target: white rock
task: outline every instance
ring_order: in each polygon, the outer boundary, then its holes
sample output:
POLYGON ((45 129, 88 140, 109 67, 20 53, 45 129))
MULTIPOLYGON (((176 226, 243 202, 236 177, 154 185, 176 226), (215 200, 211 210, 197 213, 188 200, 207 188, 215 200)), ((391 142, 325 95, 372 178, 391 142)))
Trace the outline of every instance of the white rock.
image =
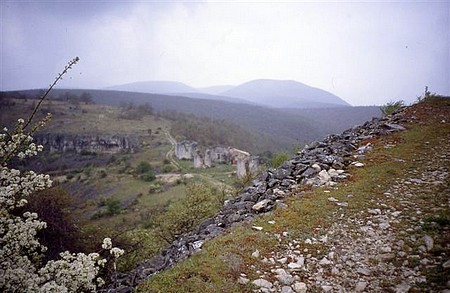
POLYGON ((333 287, 331 286, 325 285, 320 286, 323 288, 321 289, 325 292, 329 292, 332 291, 333 287))
POLYGON ((278 271, 277 278, 280 283, 280 284, 285 285, 291 285, 294 281, 293 277, 285 271, 282 269, 280 269, 276 271, 278 271))
POLYGON ((388 253, 392 251, 391 247, 389 246, 384 246, 380 248, 380 251, 383 253, 388 253))
POLYGON ((271 200, 267 199, 265 199, 261 201, 252 206, 252 209, 255 211, 261 211, 265 209, 266 209, 269 204, 270 202, 271 204, 271 200))
POLYGON ((369 276, 371 275, 371 271, 367 268, 359 268, 358 267, 357 272, 362 275, 369 276))
POLYGON ((326 170, 321 170, 323 171, 320 171, 318 175, 319 179, 321 182, 322 183, 326 183, 330 181, 331 179, 331 177, 326 170))
POLYGON ((310 239, 306 239, 304 243, 307 244, 312 244, 312 240, 310 239))
POLYGON ((360 230, 364 232, 369 232, 367 231, 371 230, 373 229, 369 226, 363 226, 359 228, 361 229, 360 230))
POLYGON ((302 256, 296 258, 297 264, 302 265, 300 266, 304 266, 305 258, 302 256))
POLYGON ((325 256, 321 261, 320 259, 319 265, 324 266, 332 264, 332 261, 328 260, 325 256))
POLYGON ((196 242, 192 243, 192 246, 194 250, 198 250, 201 249, 202 245, 203 247, 204 241, 198 240, 200 241, 194 241, 196 242))
POLYGON ((433 238, 428 235, 425 235, 423 238, 427 251, 428 251, 432 250, 434 246, 434 242, 433 238))
POLYGON ((352 165, 354 165, 356 167, 364 167, 365 165, 363 163, 359 162, 353 162, 352 165))
POLYGON ((283 197, 287 194, 285 192, 277 188, 276 188, 274 189, 273 190, 273 194, 277 196, 278 197, 283 197))
POLYGON ((332 168, 331 168, 327 171, 329 176, 331 177, 335 177, 341 174, 336 170, 332 168))
POLYGON ((368 211, 370 214, 377 215, 381 214, 381 210, 379 209, 368 209, 368 211))
POLYGON ((283 293, 294 293, 293 289, 289 286, 284 286, 282 287, 280 292, 283 293))
POLYGON ((372 147, 371 143, 368 143, 364 146, 362 146, 357 149, 357 151, 359 154, 363 154, 371 150, 372 150, 372 147))
POLYGON ((301 282, 296 282, 292 287, 295 292, 298 293, 306 293, 307 291, 307 285, 305 283, 301 282))
POLYGON ((401 283, 403 284, 398 284, 395 288, 395 293, 406 293, 410 290, 410 286, 406 283, 401 283))
POLYGON ((443 262, 443 266, 442 264, 443 268, 450 268, 450 260, 447 260, 444 264, 443 262))
POLYGON ((392 212, 391 215, 394 217, 398 217, 401 213, 401 211, 394 211, 396 212, 392 212))
POLYGON ((339 200, 333 197, 328 197, 328 201, 333 202, 338 202, 339 200))
POLYGON ((324 243, 328 242, 328 235, 325 235, 319 238, 320 243, 321 242, 324 243))
POLYGON ((322 171, 321 170, 321 167, 317 164, 312 164, 314 165, 310 166, 318 172, 322 171))
POLYGON ((297 263, 292 262, 288 264, 288 268, 294 270, 298 270, 302 268, 304 266, 298 263, 297 263))
POLYGON ((285 264, 287 262, 287 258, 285 257, 283 258, 277 260, 277 261, 283 264, 285 264))
POLYGON ((390 228, 390 224, 386 222, 383 222, 379 224, 378 227, 383 230, 385 230, 389 228, 390 228))
POLYGON ((246 285, 250 280, 246 278, 241 276, 240 278, 239 276, 238 282, 239 284, 246 285))
POLYGON ((254 285, 258 287, 266 288, 271 289, 273 286, 274 285, 270 282, 264 279, 260 278, 260 279, 255 280, 251 283, 254 285))
POLYGON ((252 229, 259 231, 262 231, 263 229, 263 227, 257 226, 252 226, 252 229))
POLYGON ((357 283, 355 288, 355 292, 363 292, 365 289, 367 285, 367 282, 365 282, 361 281, 357 283))
POLYGON ((260 254, 259 250, 257 249, 252 253, 252 257, 259 258, 260 254))

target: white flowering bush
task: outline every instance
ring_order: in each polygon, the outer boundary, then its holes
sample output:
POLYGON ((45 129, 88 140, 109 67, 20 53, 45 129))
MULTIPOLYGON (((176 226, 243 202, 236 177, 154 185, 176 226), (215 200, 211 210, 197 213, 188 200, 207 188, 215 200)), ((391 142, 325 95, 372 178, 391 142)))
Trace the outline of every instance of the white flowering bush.
MULTIPOLYGON (((52 183, 48 175, 38 174, 32 171, 20 171, 9 167, 9 163, 13 160, 20 160, 37 155, 44 147, 33 142, 32 134, 52 117, 49 115, 27 131, 27 127, 31 125, 31 121, 39 106, 49 91, 47 91, 41 98, 33 113, 26 123, 24 119, 19 119, 13 132, 5 128, 0 133, 0 252, 0 292, 94 292, 98 286, 104 285, 104 281, 98 277, 101 268, 106 264, 107 260, 101 257, 99 253, 86 254, 82 253, 73 254, 67 251, 60 253, 60 259, 48 261, 45 265, 42 260, 47 247, 40 244, 37 236, 39 231, 46 228, 46 223, 38 219, 38 215, 27 211, 17 216, 17 211, 27 205, 27 197, 36 192, 50 187, 52 183)), ((112 247, 111 239, 105 238, 102 248, 110 251, 115 266, 116 259, 125 252, 118 248, 112 247)), ((65 69, 51 86, 50 90, 67 70, 79 60, 75 58, 65 69)))

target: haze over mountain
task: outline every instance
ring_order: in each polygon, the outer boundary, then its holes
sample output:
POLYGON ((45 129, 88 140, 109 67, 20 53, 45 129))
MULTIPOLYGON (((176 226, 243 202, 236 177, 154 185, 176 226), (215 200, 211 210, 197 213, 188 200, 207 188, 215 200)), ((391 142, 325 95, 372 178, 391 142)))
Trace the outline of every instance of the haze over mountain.
POLYGON ((114 90, 136 92, 147 93, 166 94, 170 93, 191 92, 199 92, 198 90, 183 83, 174 81, 142 81, 138 82, 128 83, 125 84, 112 86, 105 88, 109 90, 114 90))
POLYGON ((236 86, 227 85, 202 88, 197 89, 181 82, 169 81, 155 81, 137 82, 114 86, 106 88, 109 90, 114 90, 145 93, 162 94, 174 94, 188 97, 215 100, 222 100, 237 103, 257 104, 277 108, 323 108, 349 106, 351 105, 335 95, 323 90, 309 86, 299 82, 291 80, 282 80, 258 79, 236 86))
POLYGON ((158 94, 167 94, 192 98, 214 100, 221 100, 236 103, 251 103, 244 99, 217 95, 221 92, 234 87, 235 86, 220 86, 201 89, 197 89, 183 83, 174 81, 142 81, 140 82, 136 82, 112 86, 105 89, 108 90, 112 90, 132 92, 158 94))
POLYGON ((218 86, 214 86, 208 87, 198 88, 198 90, 204 93, 215 95, 219 95, 224 92, 230 90, 236 86, 230 85, 216 85, 218 86))
POLYGON ((351 106, 349 104, 337 96, 321 89, 315 88, 293 80, 282 80, 258 79, 243 84, 222 93, 221 95, 245 99, 249 101, 267 106, 278 108, 323 108, 330 107, 351 106))

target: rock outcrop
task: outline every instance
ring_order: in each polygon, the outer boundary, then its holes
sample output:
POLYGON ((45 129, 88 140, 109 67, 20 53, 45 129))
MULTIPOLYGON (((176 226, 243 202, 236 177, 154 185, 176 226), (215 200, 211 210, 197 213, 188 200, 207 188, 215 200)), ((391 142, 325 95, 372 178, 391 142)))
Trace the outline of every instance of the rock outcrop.
POLYGON ((191 255, 200 249, 205 241, 212 239, 228 228, 239 222, 250 219, 258 214, 270 211, 277 206, 283 207, 283 198, 302 184, 306 184, 314 186, 332 185, 346 177, 345 169, 364 155, 364 152, 370 149, 370 144, 365 144, 361 147, 363 141, 374 137, 405 129, 397 123, 404 121, 403 114, 399 112, 389 117, 381 119, 375 118, 361 126, 354 127, 338 135, 330 135, 322 141, 314 142, 307 146, 293 158, 287 161, 279 168, 266 171, 253 181, 252 185, 245 188, 242 194, 225 202, 222 208, 214 218, 206 220, 193 231, 181 236, 166 248, 158 255, 153 258, 140 263, 136 269, 119 280, 120 285, 116 292, 128 292, 132 287, 158 272, 168 268, 191 255))
POLYGON ((133 136, 109 135, 85 135, 63 134, 50 134, 39 134, 34 136, 37 143, 43 145, 45 149, 54 152, 58 151, 63 152, 75 152, 79 153, 84 152, 118 153, 123 151, 132 152, 136 151, 140 146, 138 138, 133 136))

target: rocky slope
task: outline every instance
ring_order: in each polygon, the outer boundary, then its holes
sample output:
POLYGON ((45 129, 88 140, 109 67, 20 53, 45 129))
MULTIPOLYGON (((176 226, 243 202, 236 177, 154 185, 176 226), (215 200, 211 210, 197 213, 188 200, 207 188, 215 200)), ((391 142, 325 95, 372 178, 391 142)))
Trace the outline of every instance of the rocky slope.
MULTIPOLYGON (((324 211, 330 211, 325 222, 330 224, 317 225, 310 232, 300 233, 301 237, 293 237, 290 231, 297 227, 276 226, 285 219, 276 217, 268 223, 276 228, 266 230, 258 225, 251 228, 265 234, 260 237, 272 237, 279 243, 274 247, 264 247, 263 253, 256 249, 248 257, 253 258, 236 280, 242 284, 241 292, 393 292, 424 291, 435 292, 450 287, 447 276, 450 271, 449 257, 450 247, 448 238, 450 215, 448 181, 449 174, 450 104, 447 99, 437 103, 421 103, 383 119, 376 119, 337 135, 332 135, 303 149, 296 157, 286 162, 278 169, 265 172, 239 196, 227 202, 217 216, 204 222, 194 231, 179 238, 157 256, 141 264, 136 270, 120 279, 117 292, 131 291, 132 287, 158 272, 170 267, 207 246, 207 241, 224 232, 232 234, 233 227, 239 223, 249 221, 262 213, 291 209, 289 198, 294 197, 306 206, 312 200, 322 203, 324 211), (398 147, 405 139, 394 133, 406 130, 402 124, 409 128, 407 133, 417 131, 417 144, 412 138, 405 145, 412 148, 398 147), (355 170, 366 168, 366 163, 370 164, 371 175, 365 178, 366 182, 353 181, 355 170), (419 154, 407 152, 416 149, 425 137, 430 137, 429 147, 419 154), (321 187, 314 190, 316 199, 302 199, 302 194, 306 191, 305 186, 321 187), (351 185, 358 185, 362 194, 341 194, 351 185), (398 157, 387 158, 389 149, 400 150, 398 157), (380 168, 379 173, 373 173, 377 167, 372 152, 379 156, 380 168), (430 127, 428 132, 421 133, 423 125, 430 127), (438 136, 431 129, 439 129, 438 136)), ((321 221, 310 211, 305 214, 298 212, 297 217, 304 217, 303 223, 321 221)), ((294 226, 297 219, 293 218, 289 224, 294 226)))
MULTIPOLYGON (((439 225, 439 221, 448 221, 448 218, 432 217, 441 214, 449 213, 449 188, 443 186, 449 179, 450 153, 449 136, 441 139, 442 145, 429 150, 435 154, 431 159, 424 162, 420 168, 405 172, 406 178, 397 178, 395 183, 387 188, 379 200, 370 202, 366 209, 354 217, 342 217, 342 221, 335 223, 327 229, 318 229, 316 238, 292 239, 285 244, 285 249, 272 253, 277 257, 259 260, 271 263, 271 269, 261 273, 261 278, 252 281, 259 288, 257 292, 392 292, 400 293, 411 292, 449 292, 450 283, 438 284, 429 279, 424 272, 432 270, 439 274, 447 274, 447 281, 450 267, 449 249, 450 231, 447 226, 443 235, 429 235, 423 224, 439 225), (325 254, 310 252, 318 243, 325 254), (436 200, 435 192, 446 192, 440 200, 436 200), (311 247, 301 249, 301 243, 311 247)), ((328 201, 344 207, 353 200, 350 195, 346 202, 341 202, 330 196, 328 201)), ((250 282, 244 276, 239 279, 242 283, 250 282)), ((259 256, 257 251, 254 255, 259 256)))

